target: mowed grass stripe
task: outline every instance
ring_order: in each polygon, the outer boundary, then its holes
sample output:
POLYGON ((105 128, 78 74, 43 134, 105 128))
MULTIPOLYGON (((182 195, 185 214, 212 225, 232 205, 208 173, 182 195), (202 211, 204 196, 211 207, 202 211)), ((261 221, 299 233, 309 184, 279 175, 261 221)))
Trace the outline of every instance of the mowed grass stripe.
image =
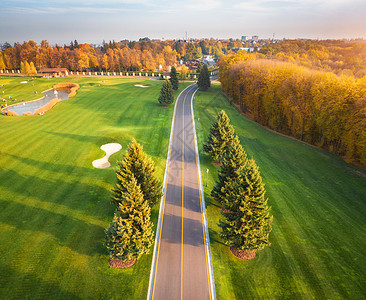
POLYGON ((303 299, 314 298, 338 299, 343 298, 360 299, 366 297, 366 271, 364 267, 366 263, 366 205, 365 201, 366 189, 365 172, 347 164, 341 159, 332 154, 269 131, 244 117, 232 106, 222 94, 219 86, 213 85, 210 92, 196 94, 195 104, 196 117, 200 119, 198 137, 201 159, 202 173, 209 167, 209 188, 204 187, 206 200, 216 287, 218 299, 273 298, 303 299), (209 129, 217 114, 222 108, 227 112, 249 156, 253 156, 260 168, 274 218, 273 229, 270 238, 272 246, 261 251, 253 261, 242 261, 234 257, 220 239, 218 221, 221 216, 219 205, 211 199, 210 192, 216 179, 218 169, 202 151, 202 144, 207 138, 209 129))
MULTIPOLYGON (((162 82, 152 82, 150 88, 143 89, 132 86, 139 81, 128 79, 93 79, 85 78, 71 80, 80 84, 81 88, 75 97, 59 104, 44 115, 19 118, 0 117, 0 125, 6 129, 0 143, 0 185, 1 189, 0 214, 0 272, 8 276, 1 279, 0 297, 11 295, 15 297, 66 299, 114 298, 123 299, 140 299, 146 296, 151 260, 151 254, 141 258, 135 266, 127 270, 115 270, 108 267, 108 254, 103 246, 104 229, 112 219, 114 207, 110 205, 110 191, 115 181, 114 168, 133 136, 144 145, 144 149, 158 165, 164 165, 169 137, 165 132, 171 123, 172 110, 158 106, 157 99, 162 82), (123 150, 111 157, 112 168, 101 170, 94 169, 90 162, 105 155, 99 146, 108 142, 121 142, 123 150), (158 146, 150 140, 153 131, 163 146, 158 146)), ((157 220, 158 206, 152 210, 152 219, 157 220)), ((163 170, 158 169, 162 181, 163 170)))

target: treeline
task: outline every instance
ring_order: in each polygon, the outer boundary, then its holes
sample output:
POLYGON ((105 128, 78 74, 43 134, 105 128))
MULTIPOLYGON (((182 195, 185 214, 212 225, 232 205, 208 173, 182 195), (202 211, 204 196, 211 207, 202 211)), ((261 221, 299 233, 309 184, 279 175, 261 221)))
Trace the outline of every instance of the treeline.
POLYGON ((186 61, 194 60, 202 56, 202 54, 211 54, 219 58, 229 51, 230 44, 212 40, 205 40, 195 43, 186 43, 178 41, 153 41, 146 39, 135 42, 126 41, 103 43, 103 46, 98 46, 86 44, 80 44, 76 41, 70 43, 70 45, 61 47, 58 45, 51 47, 47 41, 42 41, 40 45, 33 41, 25 42, 23 44, 17 43, 12 46, 7 43, 1 46, 0 59, 0 69, 19 69, 22 62, 33 63, 38 70, 44 68, 67 68, 71 71, 84 71, 88 70, 99 71, 152 71, 162 67, 172 66, 181 60, 186 61))
POLYGON ((240 52, 236 54, 223 57, 220 62, 220 70, 219 79, 222 84, 223 91, 239 106, 242 111, 250 115, 253 120, 272 129, 326 149, 346 158, 366 165, 366 76, 360 79, 349 76, 338 76, 333 73, 316 71, 294 64, 259 58, 255 55, 240 52))
POLYGON ((353 76, 360 78, 366 75, 366 43, 362 42, 337 40, 323 40, 319 41, 315 40, 287 40, 276 44, 274 43, 268 44, 262 48, 260 52, 266 56, 266 58, 273 58, 284 61, 292 62, 296 62, 301 65, 322 70, 331 71, 339 75, 346 75, 353 76))

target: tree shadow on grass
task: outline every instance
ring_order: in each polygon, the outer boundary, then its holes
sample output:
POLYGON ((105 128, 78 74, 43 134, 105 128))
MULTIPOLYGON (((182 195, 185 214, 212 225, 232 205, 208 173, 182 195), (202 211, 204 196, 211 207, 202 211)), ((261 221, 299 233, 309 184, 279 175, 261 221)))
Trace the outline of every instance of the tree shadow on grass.
POLYGON ((219 233, 215 230, 209 228, 209 232, 210 242, 212 244, 216 243, 222 245, 226 246, 225 245, 221 238, 220 239, 219 233))
POLYGON ((99 245, 104 236, 104 228, 63 214, 53 212, 37 207, 30 206, 17 202, 0 199, 0 207, 4 210, 9 210, 8 214, 2 218, 1 222, 12 226, 20 230, 29 232, 28 236, 36 236, 40 231, 51 235, 58 240, 60 245, 64 247, 67 247, 78 253, 86 255, 92 255, 95 253, 105 253, 99 245))
POLYGON ((36 167, 40 170, 44 170, 58 172, 62 171, 69 176, 70 175, 70 171, 74 171, 79 174, 85 174, 86 172, 90 172, 94 169, 79 166, 69 165, 59 164, 55 162, 52 162, 38 161, 31 158, 23 157, 11 154, 4 153, 4 154, 21 162, 28 165, 36 167))
POLYGON ((25 197, 31 197, 43 202, 54 203, 67 207, 85 214, 85 217, 89 215, 101 218, 104 218, 108 213, 112 213, 112 206, 106 205, 106 201, 109 204, 110 192, 99 186, 92 186, 88 184, 82 183, 77 180, 71 183, 60 180, 60 175, 54 180, 50 180, 28 175, 22 175, 12 170, 6 170, 1 173, 0 187, 13 191, 15 195, 19 194, 25 197))
POLYGON ((0 274, 4 274, 0 278, 0 298, 5 299, 53 299, 81 299, 81 298, 70 292, 64 290, 59 286, 53 282, 48 282, 40 278, 37 273, 21 271, 17 270, 9 265, 0 264, 0 274))
POLYGON ((61 137, 71 139, 85 143, 89 143, 94 144, 100 146, 104 143, 100 141, 105 141, 105 143, 110 143, 115 142, 120 143, 120 141, 113 137, 107 136, 97 136, 81 135, 66 133, 56 132, 52 132, 48 131, 45 133, 61 137))

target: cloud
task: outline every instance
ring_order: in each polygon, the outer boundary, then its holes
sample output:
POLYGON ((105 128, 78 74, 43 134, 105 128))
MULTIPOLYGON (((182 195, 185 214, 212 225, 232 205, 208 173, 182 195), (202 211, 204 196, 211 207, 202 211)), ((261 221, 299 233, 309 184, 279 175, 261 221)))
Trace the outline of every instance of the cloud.
POLYGON ((198 0, 196 1, 192 1, 189 3, 188 3, 187 7, 194 10, 198 10, 200 11, 217 9, 217 8, 221 7, 222 3, 220 0, 198 0))
POLYGON ((65 8, 57 8, 53 7, 43 8, 39 8, 21 7, 11 7, 7 8, 4 8, 2 11, 9 14, 56 14, 65 13, 69 11, 69 9, 65 8))
POLYGON ((300 1, 296 0, 261 0, 257 1, 250 0, 237 3, 232 6, 232 9, 237 10, 245 10, 253 12, 281 12, 281 10, 292 10, 299 9, 314 10, 329 11, 338 9, 346 7, 354 7, 362 3, 362 0, 304 0, 300 1))
POLYGON ((68 7, 63 8, 55 7, 31 8, 19 7, 4 8, 3 11, 10 14, 67 14, 75 13, 90 14, 112 14, 126 12, 137 12, 137 9, 127 8, 106 8, 88 7, 84 7, 68 7))

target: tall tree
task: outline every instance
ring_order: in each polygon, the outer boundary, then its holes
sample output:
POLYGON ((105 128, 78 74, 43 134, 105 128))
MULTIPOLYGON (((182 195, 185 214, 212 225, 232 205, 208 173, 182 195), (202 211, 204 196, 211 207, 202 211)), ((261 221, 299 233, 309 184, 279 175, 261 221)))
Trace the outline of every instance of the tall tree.
POLYGON ((176 68, 173 66, 171 69, 170 76, 170 80, 173 90, 178 90, 179 84, 176 68))
POLYGON ((199 75, 198 82, 197 81, 198 86, 201 91, 206 91, 210 86, 210 79, 208 69, 206 64, 204 64, 201 71, 199 75))
POLYGON ((198 63, 197 68, 197 73, 201 73, 202 69, 202 64, 200 63, 198 63))
POLYGON ((138 185, 140 185, 145 201, 152 207, 158 202, 161 196, 161 185, 155 174, 156 169, 152 161, 143 150, 143 147, 140 145, 133 139, 127 150, 122 162, 118 162, 118 167, 116 171, 117 181, 115 188, 113 190, 113 196, 112 203, 117 205, 123 201, 123 193, 127 191, 127 187, 132 177, 136 178, 138 185))
POLYGON ((148 253, 150 247, 153 241, 153 225, 150 219, 151 210, 148 204, 144 199, 143 194, 134 176, 132 175, 130 180, 125 186, 125 190, 121 191, 121 202, 119 203, 114 215, 113 219, 109 226, 105 231, 105 244, 110 255, 110 264, 114 267, 115 259, 125 262, 138 259, 143 254, 148 253))
POLYGON ((230 183, 230 187, 227 192, 223 205, 223 212, 224 220, 220 220, 219 225, 222 229, 221 236, 226 244, 233 248, 232 251, 238 252, 239 256, 245 258, 254 258, 256 251, 261 250, 266 246, 270 246, 269 235, 272 229, 271 224, 273 218, 269 213, 270 207, 267 206, 268 199, 265 198, 265 189, 258 167, 253 159, 250 159, 242 175, 236 178, 230 183))
POLYGON ((6 68, 5 62, 4 58, 3 53, 0 52, 0 70, 2 70, 6 68))
POLYGON ((26 74, 25 71, 25 65, 23 61, 22 61, 20 65, 20 71, 22 74, 26 74))
POLYGON ((222 204, 224 203, 226 197, 226 193, 230 186, 236 178, 240 177, 247 164, 247 155, 243 148, 237 135, 236 134, 230 148, 224 157, 223 161, 218 173, 218 179, 214 187, 211 192, 211 196, 217 201, 222 204))
POLYGON ((188 72, 188 70, 187 66, 183 64, 181 68, 180 77, 181 80, 185 80, 188 72))
POLYGON ((33 62, 31 62, 30 65, 30 74, 33 75, 37 75, 37 71, 35 67, 33 62))
POLYGON ((159 98, 158 99, 159 103, 163 105, 168 105, 174 102, 173 90, 172 85, 169 80, 165 80, 165 81, 161 89, 159 98))
POLYGON ((24 71, 26 75, 27 75, 31 74, 31 71, 29 63, 26 61, 25 60, 24 67, 24 71))
POLYGON ((204 144, 203 149, 207 154, 211 156, 214 161, 221 162, 227 152, 230 148, 234 137, 234 127, 230 124, 230 120, 226 113, 223 110, 218 113, 216 121, 212 125, 210 129, 210 134, 209 134, 207 142, 204 144))

